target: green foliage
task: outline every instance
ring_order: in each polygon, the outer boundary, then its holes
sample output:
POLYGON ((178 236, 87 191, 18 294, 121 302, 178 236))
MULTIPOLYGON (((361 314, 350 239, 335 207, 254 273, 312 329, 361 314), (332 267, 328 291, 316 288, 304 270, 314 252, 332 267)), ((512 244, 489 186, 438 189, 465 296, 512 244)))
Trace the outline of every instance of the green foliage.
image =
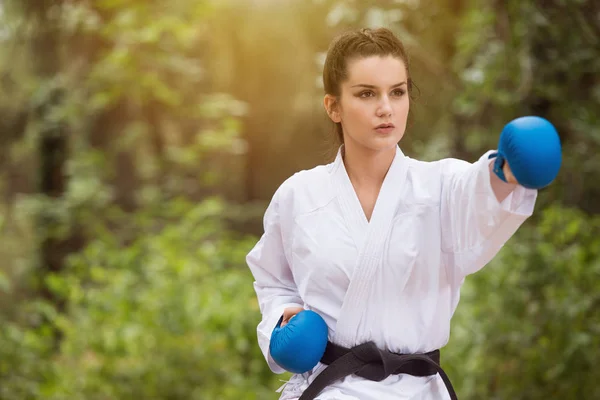
POLYGON ((257 346, 256 325, 260 317, 249 271, 243 264, 245 255, 257 238, 228 234, 223 225, 224 204, 217 199, 208 199, 198 204, 182 200, 172 200, 158 211, 144 212, 126 218, 129 232, 136 232, 126 244, 125 237, 98 230, 95 240, 81 252, 70 257, 68 271, 47 277, 52 290, 67 299, 67 313, 58 313, 48 304, 40 303, 30 311, 40 329, 27 329, 8 324, 0 329, 0 380, 8 382, 1 389, 2 398, 87 399, 129 399, 133 398, 188 399, 263 399, 272 394, 277 385, 276 378, 268 369, 257 346), (52 353, 48 326, 38 319, 42 317, 60 329, 62 338, 59 352, 52 353))
MULTIPOLYGON (((0 399, 16 399, 29 400, 45 398, 43 388, 44 381, 53 379, 53 367, 50 361, 52 348, 51 336, 48 329, 32 329, 24 328, 19 325, 7 320, 0 315, 0 399)), ((36 314, 31 310, 26 310, 31 313, 30 317, 36 314)))
POLYGON ((56 316, 56 322, 64 332, 60 355, 56 356, 57 378, 48 390, 49 398, 100 399, 159 398, 163 399, 246 398, 264 398, 274 389, 267 386, 271 380, 256 344, 256 325, 259 315, 249 272, 241 264, 254 239, 236 239, 225 233, 219 221, 224 206, 214 198, 198 204, 190 204, 184 201, 173 201, 159 215, 141 215, 131 222, 133 231, 145 232, 125 247, 110 237, 99 238, 79 254, 70 259, 70 273, 52 277, 52 286, 69 296, 69 313, 64 316, 56 316))
POLYGON ((0 216, 0 399, 274 399, 279 377, 269 372, 256 343, 255 330, 260 317, 244 256, 257 239, 234 231, 259 225, 264 201, 291 172, 322 162, 321 142, 329 127, 322 120, 322 89, 314 80, 320 76, 322 56, 333 35, 347 28, 384 25, 395 31, 408 46, 414 76, 422 93, 410 108, 415 111, 402 148, 425 160, 455 155, 472 160, 495 145, 501 126, 513 117, 529 113, 541 114, 556 123, 565 146, 564 168, 556 183, 541 195, 537 213, 486 269, 468 278, 443 361, 464 399, 600 398, 591 370, 599 356, 598 281, 600 270, 600 222, 574 207, 598 213, 596 176, 600 166, 598 104, 598 28, 591 0, 481 2, 304 0, 291 2, 114 0, 56 2, 48 16, 60 26, 60 50, 48 53, 60 60, 60 70, 37 76, 46 64, 40 52, 26 51, 45 26, 36 26, 23 10, 43 2, 7 0, 0 7, 0 90, 0 192, 5 200, 0 216), (35 194, 38 133, 65 126, 71 151, 65 165, 69 184, 60 199, 35 194), (62 314, 36 294, 41 274, 36 245, 46 236, 83 239, 87 246, 70 254, 65 272, 45 277, 49 286, 67 302, 62 314), (121 209, 118 196, 129 189, 136 202, 134 213, 121 209), (51 109, 32 122, 30 113, 51 103, 51 109), (62 336, 57 349, 50 328, 58 328, 62 336))
POLYGON ((562 170, 555 183, 549 190, 554 195, 546 197, 593 213, 598 212, 597 187, 585 183, 595 181, 600 159, 598 152, 600 118, 594 110, 599 109, 598 81, 593 72, 599 70, 598 43, 600 30, 591 1, 572 0, 547 2, 514 0, 502 2, 475 2, 462 13, 460 28, 456 37, 456 52, 449 61, 458 78, 458 91, 453 93, 452 114, 461 122, 459 134, 468 152, 477 154, 480 150, 496 146, 498 133, 508 121, 523 115, 539 115, 551 121, 559 132, 565 155, 562 170))
POLYGON ((529 221, 485 269, 468 277, 462 291, 462 299, 454 320, 451 340, 445 351, 444 364, 458 385, 463 398, 482 399, 524 399, 531 400, 553 398, 571 399, 598 398, 600 394, 594 369, 600 354, 600 317, 597 311, 600 304, 600 217, 591 218, 577 210, 554 206, 541 211, 539 221, 529 221))

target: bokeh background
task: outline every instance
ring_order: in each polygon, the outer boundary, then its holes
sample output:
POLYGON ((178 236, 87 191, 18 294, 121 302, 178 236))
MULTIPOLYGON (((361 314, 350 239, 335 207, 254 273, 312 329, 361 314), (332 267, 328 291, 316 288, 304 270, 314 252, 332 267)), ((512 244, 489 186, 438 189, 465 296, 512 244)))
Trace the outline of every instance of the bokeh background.
POLYGON ((274 191, 291 173, 331 161, 333 132, 322 109, 321 73, 325 50, 334 35, 349 28, 386 26, 396 32, 407 46, 419 92, 402 148, 408 155, 428 161, 452 156, 472 161, 495 146, 504 123, 522 115, 539 115, 555 123, 565 149, 563 168, 553 185, 540 191, 535 214, 485 269, 467 279, 442 362, 463 399, 600 399, 600 168, 600 2, 593 0, 295 0, 1 0, 0 11, 0 399, 277 399, 275 391, 289 375, 272 375, 258 350, 255 331, 260 315, 244 257, 262 232, 261 217, 274 191))

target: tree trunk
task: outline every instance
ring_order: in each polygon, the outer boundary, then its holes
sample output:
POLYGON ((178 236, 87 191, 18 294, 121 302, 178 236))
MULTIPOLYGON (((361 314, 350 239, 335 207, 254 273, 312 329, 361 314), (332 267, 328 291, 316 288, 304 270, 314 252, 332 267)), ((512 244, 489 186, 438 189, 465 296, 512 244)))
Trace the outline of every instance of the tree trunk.
MULTIPOLYGON (((64 100, 64 89, 57 86, 43 92, 30 115, 29 122, 38 127, 37 155, 39 160, 37 176, 37 192, 53 202, 60 202, 65 193, 68 182, 65 172, 65 165, 69 150, 68 133, 66 124, 49 117, 64 100)), ((25 18, 29 20, 36 29, 31 42, 31 51, 35 74, 41 89, 48 88, 60 70, 60 33, 57 12, 60 1, 44 0, 27 0, 22 3, 25 18)), ((70 226, 67 230, 68 234, 59 236, 54 233, 58 224, 66 222, 57 220, 54 214, 45 209, 40 212, 38 221, 40 234, 39 241, 40 273, 39 277, 41 281, 40 289, 41 295, 56 306, 59 311, 63 310, 64 302, 60 295, 51 291, 46 282, 46 278, 49 274, 60 273, 63 269, 67 255, 81 246, 82 242, 70 226)))

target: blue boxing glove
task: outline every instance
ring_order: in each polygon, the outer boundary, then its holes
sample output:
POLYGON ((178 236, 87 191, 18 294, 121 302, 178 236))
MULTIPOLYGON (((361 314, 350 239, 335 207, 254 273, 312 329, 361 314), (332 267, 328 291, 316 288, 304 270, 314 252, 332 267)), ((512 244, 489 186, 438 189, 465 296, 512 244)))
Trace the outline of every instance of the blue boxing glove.
POLYGON ((274 361, 285 370, 296 373, 303 373, 313 369, 318 363, 324 354, 328 338, 328 328, 325 322, 321 316, 313 311, 309 310, 303 310, 294 316, 284 327, 280 327, 283 316, 279 321, 272 333, 269 351, 274 361))
POLYGON ((501 134, 498 147, 498 152, 490 157, 496 156, 493 170, 502 180, 506 181, 502 168, 506 160, 510 169, 515 178, 521 186, 532 189, 540 189, 549 185, 556 177, 559 171, 562 160, 561 144, 557 131, 549 121, 540 117, 532 116, 524 116, 516 119, 508 123, 504 128, 501 134))

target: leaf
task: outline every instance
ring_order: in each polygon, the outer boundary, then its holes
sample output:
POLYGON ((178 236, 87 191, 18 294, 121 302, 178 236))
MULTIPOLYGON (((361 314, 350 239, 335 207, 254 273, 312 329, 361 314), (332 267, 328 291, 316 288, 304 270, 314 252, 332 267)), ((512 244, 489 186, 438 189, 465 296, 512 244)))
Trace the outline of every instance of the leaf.
POLYGON ((7 277, 6 274, 1 271, 0 272, 0 291, 2 291, 6 293, 10 293, 11 289, 11 283, 7 277))

